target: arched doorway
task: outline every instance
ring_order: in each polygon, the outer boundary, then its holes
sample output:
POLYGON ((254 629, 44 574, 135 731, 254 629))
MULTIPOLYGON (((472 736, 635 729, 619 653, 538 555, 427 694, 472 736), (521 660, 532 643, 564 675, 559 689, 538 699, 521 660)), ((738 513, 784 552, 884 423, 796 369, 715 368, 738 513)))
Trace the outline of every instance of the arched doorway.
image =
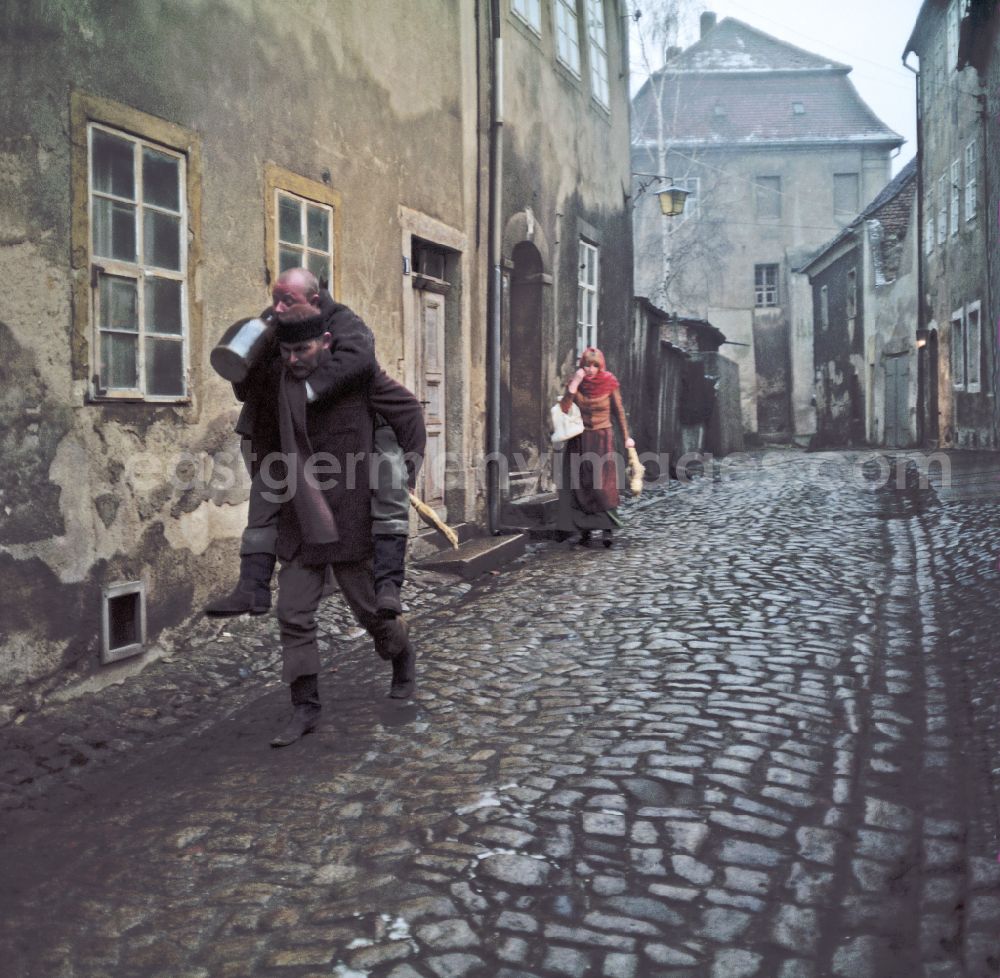
POLYGON ((511 475, 536 470, 543 434, 541 420, 543 416, 541 387, 542 357, 543 264, 540 252, 531 242, 523 241, 513 247, 512 256, 513 266, 510 275, 508 346, 507 350, 509 367, 508 442, 511 475))

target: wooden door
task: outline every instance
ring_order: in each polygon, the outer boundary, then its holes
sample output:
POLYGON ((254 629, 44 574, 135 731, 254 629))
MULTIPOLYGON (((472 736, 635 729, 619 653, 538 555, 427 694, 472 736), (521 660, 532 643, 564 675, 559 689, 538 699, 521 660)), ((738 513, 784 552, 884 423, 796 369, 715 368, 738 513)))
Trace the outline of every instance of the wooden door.
POLYGON ((887 447, 905 447, 908 441, 909 364, 906 355, 889 356, 884 359, 885 375, 885 443, 887 447))
POLYGON ((446 456, 445 415, 444 327, 445 323, 445 295, 425 289, 417 289, 415 293, 418 308, 417 379, 417 395, 423 405, 427 432, 427 449, 417 488, 418 495, 444 518, 448 518, 444 498, 445 462, 446 456))

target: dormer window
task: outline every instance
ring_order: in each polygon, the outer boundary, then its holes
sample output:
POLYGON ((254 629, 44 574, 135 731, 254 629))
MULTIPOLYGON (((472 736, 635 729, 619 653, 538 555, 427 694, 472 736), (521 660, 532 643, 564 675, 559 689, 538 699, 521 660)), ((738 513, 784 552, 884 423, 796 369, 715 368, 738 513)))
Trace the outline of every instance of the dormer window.
POLYGON ((799 101, 792 102, 793 114, 798 115, 804 115, 806 111, 805 107, 803 102, 799 101))
POLYGON ((713 113, 716 118, 722 118, 726 116, 726 110, 720 103, 716 103, 713 109, 713 113))

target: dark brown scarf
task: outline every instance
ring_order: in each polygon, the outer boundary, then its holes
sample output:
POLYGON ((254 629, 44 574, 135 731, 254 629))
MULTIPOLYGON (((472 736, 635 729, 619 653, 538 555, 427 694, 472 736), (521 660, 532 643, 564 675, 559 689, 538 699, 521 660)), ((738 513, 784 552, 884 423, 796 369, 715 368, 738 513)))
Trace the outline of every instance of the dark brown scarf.
POLYGON ((339 540, 339 534, 334 517, 321 489, 315 483, 315 477, 306 478, 306 466, 313 453, 307 430, 305 384, 291 376, 283 369, 279 389, 279 425, 281 449, 288 460, 289 473, 294 473, 294 484, 293 504, 302 537, 302 562, 308 564, 310 552, 315 553, 339 540))

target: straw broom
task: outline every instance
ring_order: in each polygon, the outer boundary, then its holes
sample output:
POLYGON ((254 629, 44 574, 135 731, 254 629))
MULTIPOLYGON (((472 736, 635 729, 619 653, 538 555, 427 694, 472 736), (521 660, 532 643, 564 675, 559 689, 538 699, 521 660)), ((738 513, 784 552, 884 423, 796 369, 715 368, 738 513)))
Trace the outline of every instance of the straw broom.
POLYGON ((420 499, 411 491, 409 495, 410 502, 423 520, 429 525, 444 535, 453 548, 457 549, 459 545, 458 536, 452 528, 445 524, 434 510, 420 499))
POLYGON ((638 497, 641 493, 643 486, 644 468, 639 459, 636 449, 633 447, 627 447, 627 453, 629 461, 628 468, 630 484, 630 490, 633 496, 638 497))

